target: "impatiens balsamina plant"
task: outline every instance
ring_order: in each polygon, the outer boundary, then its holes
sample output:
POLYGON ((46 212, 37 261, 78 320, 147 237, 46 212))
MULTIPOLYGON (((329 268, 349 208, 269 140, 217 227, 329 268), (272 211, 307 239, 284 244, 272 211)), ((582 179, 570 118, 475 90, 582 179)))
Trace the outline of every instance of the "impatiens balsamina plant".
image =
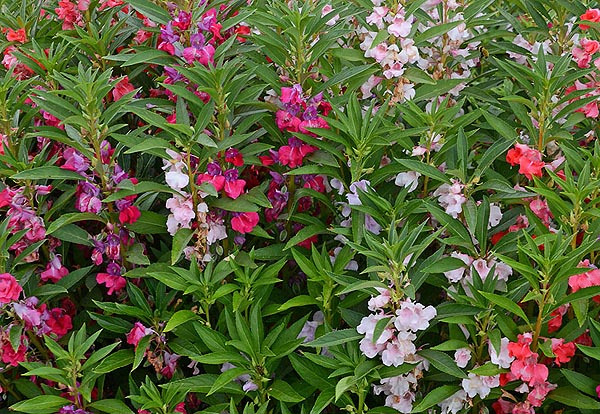
POLYGON ((600 10, 595 3, 560 0, 502 2, 467 0, 173 0, 80 0, 0 1, 1 52, 0 89, 0 413, 65 414, 293 414, 487 413, 508 414, 600 413, 600 219, 600 10))

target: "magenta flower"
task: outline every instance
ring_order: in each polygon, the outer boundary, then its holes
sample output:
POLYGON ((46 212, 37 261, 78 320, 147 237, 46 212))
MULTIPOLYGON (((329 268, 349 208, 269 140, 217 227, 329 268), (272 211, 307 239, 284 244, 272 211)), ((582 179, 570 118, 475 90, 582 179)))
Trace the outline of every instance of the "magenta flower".
POLYGON ((224 178, 225 176, 224 190, 226 195, 231 198, 234 199, 238 198, 244 190, 246 184, 246 180, 238 179, 239 174, 236 169, 230 169, 225 171, 224 178))
POLYGON ((279 160, 282 165, 287 165, 291 168, 295 168, 302 165, 304 157, 305 157, 318 149, 305 143, 299 139, 295 137, 288 138, 288 145, 280 147, 278 154, 279 154, 279 160))

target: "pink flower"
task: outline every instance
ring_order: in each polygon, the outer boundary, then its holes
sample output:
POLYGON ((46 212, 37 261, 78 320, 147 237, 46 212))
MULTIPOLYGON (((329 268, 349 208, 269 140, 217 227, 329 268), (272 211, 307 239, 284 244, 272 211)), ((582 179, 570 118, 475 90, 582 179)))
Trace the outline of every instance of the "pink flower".
POLYGON ((527 401, 534 407, 541 407, 543 402, 550 391, 551 391, 557 388, 557 384, 552 384, 546 381, 542 384, 536 385, 529 393, 527 397, 527 401))
POLYGON ((429 326, 429 321, 435 317, 437 313, 433 306, 424 307, 421 303, 413 303, 409 298, 401 303, 401 308, 396 311, 397 318, 394 323, 396 328, 400 331, 406 331, 410 330, 414 332, 427 329, 429 326))
POLYGON ((238 179, 239 174, 236 169, 232 169, 225 171, 224 178, 225 178, 224 189, 225 194, 229 197, 233 199, 237 198, 241 195, 244 190, 246 184, 246 180, 238 179))
POLYGON ((45 271, 41 273, 41 279, 44 281, 50 280, 55 283, 57 282, 69 273, 68 269, 62 265, 60 255, 55 255, 49 263, 48 263, 45 271))
POLYGON ((461 368, 465 368, 468 364, 471 358, 471 350, 468 348, 461 348, 457 350, 456 349, 454 356, 455 361, 458 367, 461 368))
POLYGON ((408 192, 412 192, 417 188, 418 184, 418 178, 422 175, 415 171, 409 171, 407 172, 402 172, 397 175, 395 181, 395 185, 401 187, 408 188, 408 192))
POLYGON ((173 236, 179 228, 191 228, 191 220, 196 216, 193 207, 193 203, 190 196, 184 198, 176 195, 166 201, 166 207, 170 209, 172 214, 169 215, 167 219, 167 226, 168 232, 173 236))
POLYGON ((281 102, 285 104, 298 105, 303 103, 302 94, 303 93, 301 85, 296 84, 292 87, 281 87, 281 94, 280 98, 281 102))
POLYGON ((497 351, 491 343, 492 342, 488 343, 488 351, 490 356, 490 360, 493 364, 497 365, 501 368, 509 368, 512 362, 515 358, 509 355, 509 348, 508 350, 509 339, 504 336, 501 340, 501 344, 500 352, 497 351))
POLYGON ((299 139, 295 137, 288 138, 288 145, 280 147, 279 152, 279 160, 282 165, 287 165, 291 168, 295 168, 302 165, 304 157, 318 149, 305 143, 299 139))
POLYGON ((214 56, 215 50, 213 46, 209 44, 197 48, 195 47, 188 47, 183 50, 183 56, 187 63, 191 64, 196 61, 205 66, 214 63, 214 56))
POLYGON ((97 283, 101 284, 105 284, 108 289, 108 295, 112 295, 114 293, 123 289, 127 285, 126 279, 121 276, 121 270, 120 266, 115 263, 110 263, 107 267, 107 273, 98 273, 96 277, 97 283))
POLYGON ((128 76, 124 76, 115 86, 112 92, 113 99, 116 101, 120 99, 125 95, 135 90, 134 86, 129 82, 128 76))
POLYGON ((0 305, 6 304, 18 300, 23 288, 19 284, 15 277, 8 273, 2 273, 0 276, 0 305))
POLYGON ((282 131, 298 132, 300 123, 301 123, 301 119, 293 115, 287 111, 281 110, 276 111, 276 123, 279 129, 282 131))
POLYGON ((25 322, 25 326, 29 329, 40 326, 41 322, 41 314, 40 310, 35 308, 38 303, 38 299, 35 297, 30 297, 25 300, 25 303, 19 303, 15 302, 13 305, 13 308, 18 317, 25 322))
POLYGON ((440 205, 445 208, 446 213, 450 215, 454 218, 457 218, 462 211, 462 205, 467 201, 466 197, 462 193, 464 185, 457 181, 453 181, 452 184, 444 183, 434 191, 433 195, 438 198, 440 205))
POLYGON ((254 212, 244 212, 242 213, 234 213, 233 212, 234 216, 231 220, 231 225, 232 229, 238 232, 243 234, 251 232, 258 223, 259 221, 259 217, 258 213, 254 212))
POLYGON ((8 41, 11 42, 15 41, 13 42, 23 43, 27 42, 27 38, 26 33, 24 28, 21 28, 15 31, 13 29, 9 28, 7 31, 7 35, 6 36, 8 41))
POLYGON ((139 322, 136 322, 130 332, 126 336, 127 343, 135 346, 136 347, 141 339, 146 336, 151 334, 155 331, 149 328, 147 328, 139 322))

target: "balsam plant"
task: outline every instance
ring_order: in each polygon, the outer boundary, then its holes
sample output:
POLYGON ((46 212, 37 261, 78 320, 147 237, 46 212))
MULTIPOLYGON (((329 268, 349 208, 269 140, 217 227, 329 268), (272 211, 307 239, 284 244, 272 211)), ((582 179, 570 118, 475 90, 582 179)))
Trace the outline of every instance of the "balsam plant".
POLYGON ((159 414, 188 413, 270 414, 371 413, 592 413, 600 410, 600 333, 599 206, 600 148, 597 142, 600 10, 592 3, 556 0, 501 3, 471 0, 341 1, 222 1, 62 0, 15 2, 0 1, 2 64, 0 99, 0 412, 64 414, 115 413, 159 414))

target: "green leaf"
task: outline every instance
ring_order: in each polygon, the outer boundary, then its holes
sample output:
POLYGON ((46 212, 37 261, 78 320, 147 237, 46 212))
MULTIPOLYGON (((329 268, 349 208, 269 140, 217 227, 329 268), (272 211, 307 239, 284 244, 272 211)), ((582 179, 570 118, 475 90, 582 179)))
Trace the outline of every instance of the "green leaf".
POLYGON ((225 386, 230 383, 235 379, 240 376, 248 373, 247 369, 240 367, 236 367, 223 372, 219 376, 214 382, 212 386, 207 394, 207 396, 212 394, 216 392, 225 386))
POLYGON ((587 376, 578 372, 572 371, 568 369, 561 369, 560 371, 567 380, 575 387, 579 390, 585 393, 594 397, 597 397, 596 388, 599 382, 587 376))
POLYGON ((134 358, 131 371, 133 371, 138 368, 141 364, 143 360, 146 355, 146 351, 149 344, 152 338, 152 335, 146 335, 141 338, 137 345, 135 349, 134 358))
POLYGON ((316 399, 312 409, 311 408, 310 414, 319 414, 332 403, 335 397, 335 391, 333 387, 332 388, 323 390, 320 392, 316 399))
POLYGON ((309 225, 305 227, 298 231, 296 235, 289 239, 284 248, 284 250, 290 249, 295 246, 299 243, 313 236, 318 234, 322 234, 328 232, 324 224, 320 223, 321 224, 315 224, 309 225))
POLYGON ((421 271, 427 273, 442 273, 463 267, 466 267, 466 264, 461 260, 457 258, 451 257, 444 257, 428 266, 421 271))
POLYGON ((586 355, 589 357, 594 359, 600 361, 600 348, 596 347, 587 346, 578 344, 576 344, 579 349, 586 355))
POLYGON ((267 390, 268 394, 280 401, 294 403, 296 403, 306 399, 299 394, 286 382, 282 380, 275 380, 271 386, 267 390))
POLYGON ((547 397, 553 400, 571 407, 582 409, 600 410, 600 402, 581 393, 575 387, 568 387, 562 386, 549 393, 547 397))
POLYGON ((524 320, 525 322, 529 323, 529 319, 522 309, 513 301, 505 297, 493 293, 480 291, 478 292, 492 303, 490 304, 496 305, 508 311, 524 320))
POLYGON ((89 234, 89 233, 80 227, 74 224, 69 224, 54 230, 53 235, 57 239, 80 245, 93 246, 93 243, 89 234))
POLYGON ((178 262, 181 255, 193 236, 193 230, 186 228, 181 228, 174 234, 171 255, 171 264, 174 265, 178 262))
POLYGON ((357 384, 357 378, 353 376, 347 376, 349 377, 345 377, 338 381, 335 388, 335 401, 339 400, 343 393, 353 386, 357 384))
POLYGON ((321 302, 310 296, 306 295, 300 295, 294 297, 290 299, 280 306, 279 305, 278 311, 283 311, 293 307, 313 305, 320 305, 321 302))
POLYGON ((166 25, 171 19, 169 13, 163 9, 151 2, 146 0, 128 0, 128 2, 132 7, 151 20, 156 23, 162 24, 166 25))
POLYGON ((412 409, 412 413, 418 413, 424 411, 429 408, 443 401, 448 398, 462 388, 452 385, 445 385, 440 387, 435 388, 431 391, 412 409))
POLYGON ((493 115, 487 111, 482 111, 483 114, 486 120, 492 127, 495 130, 505 139, 512 144, 516 139, 517 135, 513 127, 512 127, 506 122, 500 118, 493 115))
POLYGON ((445 183, 450 183, 450 179, 443 173, 435 167, 431 165, 424 163, 420 161, 409 159, 396 159, 396 161, 402 165, 410 171, 415 171, 420 173, 423 175, 442 182, 445 183))
POLYGON ((467 376, 456 364, 453 358, 442 352, 429 349, 425 349, 418 352, 418 354, 428 360, 434 367, 443 372, 452 376, 459 378, 467 378, 467 376))
POLYGON ((354 329, 343 329, 327 333, 311 342, 305 344, 306 346, 317 347, 328 347, 342 344, 360 339, 362 339, 364 335, 360 334, 354 329))
POLYGON ((468 371, 471 373, 482 376, 493 376, 506 371, 506 370, 500 368, 496 365, 490 362, 487 362, 487 363, 483 365, 468 371))
POLYGON ((46 232, 47 235, 51 235, 53 233, 57 230, 69 224, 81 221, 85 221, 89 220, 98 221, 104 223, 105 221, 102 217, 96 214, 90 213, 67 213, 69 214, 64 214, 59 217, 50 224, 47 229, 46 232))
POLYGON ((20 412, 34 414, 52 414, 60 410, 63 406, 73 404, 70 400, 54 395, 42 395, 14 404, 10 407, 10 410, 20 412))
POLYGON ((115 399, 105 399, 96 401, 88 405, 88 407, 107 413, 114 414, 133 414, 133 412, 123 401, 115 399))
POLYGON ((130 349, 122 349, 110 355, 99 364, 92 372, 99 374, 104 374, 109 373, 117 369, 127 366, 133 362, 134 355, 134 351, 130 349))
POLYGON ((56 382, 60 384, 68 385, 69 381, 65 377, 65 372, 62 370, 57 368, 46 366, 42 366, 28 371, 23 375, 30 376, 38 376, 45 379, 56 382))
POLYGON ((167 233, 166 224, 166 218, 164 215, 149 211, 141 211, 141 215, 139 219, 134 223, 127 225, 127 228, 132 231, 139 234, 160 234, 167 233))
POLYGON ((178 311, 170 317, 168 322, 163 331, 168 333, 178 326, 192 320, 197 319, 197 314, 189 310, 181 310, 178 311))
POLYGON ((78 173, 55 166, 44 166, 34 168, 20 172, 11 176, 12 179, 17 180, 36 180, 59 179, 84 180, 86 179, 78 173))

